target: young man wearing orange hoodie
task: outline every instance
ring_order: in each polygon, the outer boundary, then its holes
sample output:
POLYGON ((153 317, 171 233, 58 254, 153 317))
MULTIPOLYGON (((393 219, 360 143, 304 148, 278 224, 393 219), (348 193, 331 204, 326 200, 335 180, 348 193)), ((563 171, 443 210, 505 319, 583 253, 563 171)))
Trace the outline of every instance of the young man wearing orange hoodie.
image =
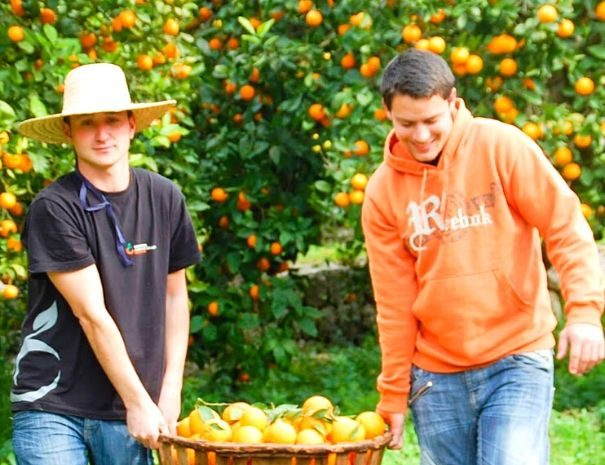
POLYGON ((410 404, 421 449, 422 465, 460 465, 549 464, 548 422, 553 400, 553 331, 557 323, 550 302, 541 251, 541 237, 560 279, 565 304, 566 324, 559 336, 557 358, 569 355, 569 372, 580 376, 605 358, 605 345, 601 320, 604 303, 604 285, 593 235, 581 213, 579 201, 535 143, 516 127, 490 119, 474 118, 456 94, 455 79, 446 62, 439 55, 412 49, 395 58, 385 69, 380 92, 394 128, 385 141, 384 160, 369 181, 361 215, 377 309, 377 320, 383 367, 377 383, 381 396, 378 409, 390 424, 394 437, 390 447, 401 448, 404 418, 410 404))

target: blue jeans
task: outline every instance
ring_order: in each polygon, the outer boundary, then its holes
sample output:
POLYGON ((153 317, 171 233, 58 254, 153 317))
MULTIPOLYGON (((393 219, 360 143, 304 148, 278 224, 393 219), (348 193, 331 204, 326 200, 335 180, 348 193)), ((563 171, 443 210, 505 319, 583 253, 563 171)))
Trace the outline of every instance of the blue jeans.
POLYGON ((430 382, 432 386, 423 390, 411 404, 414 423, 421 451, 421 465, 547 465, 549 461, 548 425, 553 399, 553 354, 549 349, 509 356, 483 368, 448 374, 429 372, 417 367, 412 368, 412 397, 430 382))
POLYGON ((32 410, 16 412, 13 417, 13 447, 18 465, 87 465, 89 462, 94 465, 152 465, 151 451, 145 448, 129 435, 125 422, 117 421, 99 420, 32 410))

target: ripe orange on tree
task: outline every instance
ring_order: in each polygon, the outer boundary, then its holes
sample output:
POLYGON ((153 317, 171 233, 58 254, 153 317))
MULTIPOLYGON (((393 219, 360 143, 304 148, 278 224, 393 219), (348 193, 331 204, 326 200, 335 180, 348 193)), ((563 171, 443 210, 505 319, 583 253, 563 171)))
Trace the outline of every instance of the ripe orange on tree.
POLYGON ((439 54, 443 53, 444 52, 446 47, 446 43, 445 41, 442 37, 438 36, 434 36, 429 39, 428 46, 429 50, 434 53, 439 54))
POLYGON ((256 246, 257 239, 256 235, 252 234, 250 234, 247 238, 247 243, 248 247, 254 249, 256 246))
POLYGON ((554 160, 556 165, 562 167, 573 161, 573 152, 568 147, 562 146, 563 147, 558 147, 555 151, 553 155, 554 160))
POLYGON ((499 96, 495 99, 494 104, 494 108, 497 113, 506 113, 511 110, 514 106, 514 104, 512 100, 507 96, 499 96))
POLYGON ((177 47, 174 43, 168 42, 170 43, 165 44, 162 49, 163 54, 169 59, 174 59, 178 57, 179 53, 177 47))
POLYGON ((356 173, 351 179, 351 184, 354 189, 364 191, 368 181, 368 177, 365 174, 361 173, 356 173))
POLYGON ((439 9, 438 11, 432 14, 430 18, 430 22, 434 24, 440 24, 445 19, 447 15, 443 9, 439 9))
POLYGON ((2 289, 2 297, 7 300, 11 300, 16 298, 19 294, 19 290, 17 286, 10 284, 6 284, 2 289))
POLYGON ((25 38, 25 34, 23 28, 17 25, 13 25, 8 28, 7 33, 8 36, 10 40, 16 43, 21 41, 25 38))
POLYGON ((258 285, 257 284, 253 284, 250 288, 249 290, 249 294, 252 299, 254 300, 258 300, 260 295, 260 289, 258 285))
POLYGON ((351 204, 358 205, 362 204, 365 196, 364 191, 360 190, 354 190, 348 194, 351 204))
POLYGON ((309 116, 316 121, 321 121, 326 115, 323 105, 322 105, 318 103, 314 103, 309 107, 308 112, 309 116))
POLYGON ((23 244, 21 240, 13 237, 9 237, 6 241, 6 247, 8 251, 17 252, 21 252, 23 248, 23 244))
POLYGON ((94 32, 90 32, 84 31, 80 33, 80 42, 82 46, 83 49, 86 50, 90 49, 95 46, 97 42, 97 38, 94 32))
POLYGON ((128 29, 134 27, 137 18, 135 13, 131 10, 123 10, 118 16, 121 26, 128 29))
POLYGON ((342 119, 346 118, 351 115, 352 111, 352 106, 346 103, 343 103, 337 112, 335 116, 338 118, 342 119))
POLYGON ((346 208, 350 205, 350 201, 349 196, 346 192, 339 192, 335 195, 334 199, 334 203, 335 201, 336 205, 342 208, 346 208))
POLYGON ((595 8, 595 15, 597 19, 601 21, 605 21, 605 1, 600 1, 595 8))
POLYGON ((354 68, 356 64, 356 60, 354 54, 350 52, 347 52, 342 58, 340 62, 341 66, 345 69, 350 69, 354 68))
POLYGON ((210 8, 206 7, 200 7, 199 10, 199 16, 202 21, 208 21, 212 16, 212 11, 210 8))
POLYGON ((11 8, 13 12, 15 15, 20 17, 24 15, 25 11, 22 5, 22 0, 10 0, 11 8))
POLYGON ((518 66, 516 60, 512 58, 504 58, 499 65, 499 71, 501 75, 508 77, 515 75, 518 69, 518 66))
POLYGON ((221 203, 225 202, 228 198, 228 194, 223 188, 219 187, 216 187, 212 189, 211 194, 211 198, 217 202, 221 203))
POLYGON ((322 14, 319 10, 313 9, 306 13, 305 20, 307 25, 311 27, 317 27, 321 25, 323 21, 323 16, 322 14))
POLYGON ((154 62, 151 56, 144 54, 142 54, 137 56, 137 65, 139 69, 146 71, 148 71, 152 69, 154 65, 154 62))
POLYGON ((165 34, 174 36, 178 35, 180 29, 179 24, 174 18, 168 18, 165 22, 163 26, 163 31, 165 34))
POLYGON ((534 140, 536 140, 543 136, 541 126, 533 122, 529 121, 524 124, 522 128, 523 132, 533 139, 534 140))
POLYGON ((580 176, 582 171, 580 165, 572 161, 563 167, 562 174, 565 180, 572 181, 578 179, 580 176))
POLYGON ((7 238, 8 237, 12 234, 16 233, 17 232, 17 228, 16 224, 13 220, 9 219, 5 219, 0 222, 0 236, 7 238))
POLYGON ((239 95, 241 99, 245 101, 249 101, 253 99, 255 95, 255 88, 249 84, 245 84, 240 88, 239 95))
POLYGON ((8 192, 2 192, 0 195, 0 207, 5 209, 8 210, 12 209, 16 204, 17 200, 16 196, 12 193, 8 192))
POLYGON ((54 24, 57 20, 57 15, 53 9, 45 7, 40 9, 40 19, 42 24, 54 24))
POLYGON ((217 37, 214 37, 210 39, 208 43, 209 44, 209 48, 213 50, 220 50, 222 47, 222 41, 221 39, 217 37))
POLYGON ((355 145, 355 149, 353 150, 353 154, 360 156, 364 156, 368 154, 370 150, 369 144, 364 140, 357 140, 354 145, 355 145))
POLYGON ((478 55, 474 54, 470 54, 465 64, 466 71, 471 74, 478 74, 483 68, 484 63, 482 58, 478 55))
POLYGON ((260 271, 265 272, 269 270, 271 265, 270 266, 270 262, 266 257, 262 257, 257 261, 256 266, 260 271))
POLYGON ((573 139, 574 143, 578 148, 585 149, 591 146, 592 142, 592 136, 589 134, 576 134, 573 139))
POLYGON ((416 42, 421 39, 422 35, 422 30, 416 23, 412 23, 405 26, 402 30, 401 34, 404 41, 408 44, 412 44, 416 42))
POLYGON ((556 34, 561 38, 567 38, 572 36, 574 32, 575 28, 574 22, 569 19, 564 19, 559 22, 556 34))
POLYGON ((278 255, 282 253, 283 249, 282 245, 278 242, 273 242, 270 247, 270 253, 273 255, 278 255))
POLYGON ((420 50, 429 51, 429 40, 427 39, 422 38, 418 40, 414 45, 415 48, 420 50))
POLYGON ((384 121, 388 119, 388 117, 387 113, 385 109, 381 107, 378 107, 374 112, 374 118, 375 118, 380 121, 384 121))
POLYGON ((594 81, 590 78, 585 76, 578 79, 574 85, 576 93, 580 95, 585 96, 592 94, 594 92, 595 86, 594 81))
POLYGON ((468 60, 470 56, 469 48, 465 47, 454 47, 450 55, 450 59, 453 64, 465 64, 468 60))
POLYGON ((587 219, 588 219, 592 216, 594 212, 591 206, 585 203, 581 203, 581 209, 583 216, 587 219))
POLYGON ((558 11, 553 5, 549 4, 545 4, 540 7, 537 12, 537 17, 540 23, 550 23, 555 22, 558 18, 558 11))
POLYGON ((217 301, 213 301, 208 304, 207 309, 208 313, 212 316, 217 316, 219 313, 219 305, 217 301))
POLYGON ((239 48, 240 43, 238 39, 234 37, 232 37, 228 39, 227 44, 227 48, 229 48, 231 50, 235 50, 238 48, 239 48))

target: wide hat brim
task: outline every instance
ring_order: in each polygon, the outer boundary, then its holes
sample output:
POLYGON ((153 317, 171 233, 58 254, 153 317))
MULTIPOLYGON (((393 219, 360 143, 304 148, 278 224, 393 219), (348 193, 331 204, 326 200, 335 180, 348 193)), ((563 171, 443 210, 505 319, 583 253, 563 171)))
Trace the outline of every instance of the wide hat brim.
MULTIPOLYGON (((22 122, 17 125, 17 130, 23 135, 46 143, 59 144, 71 144, 70 138, 65 135, 64 128, 64 117, 90 113, 72 112, 66 112, 47 116, 29 119, 22 122)), ((166 101, 146 103, 131 103, 117 108, 114 106, 111 108, 95 108, 94 113, 131 111, 135 120, 137 132, 145 129, 150 126, 152 122, 160 117, 176 105, 176 100, 166 100, 166 101)))

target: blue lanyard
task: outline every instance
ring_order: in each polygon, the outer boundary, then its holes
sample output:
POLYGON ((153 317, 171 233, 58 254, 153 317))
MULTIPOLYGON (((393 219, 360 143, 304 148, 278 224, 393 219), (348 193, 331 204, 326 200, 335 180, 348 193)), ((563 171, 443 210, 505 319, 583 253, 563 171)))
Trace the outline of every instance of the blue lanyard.
POLYGON ((79 193, 80 202, 85 211, 90 212, 95 212, 105 208, 108 218, 115 229, 115 244, 121 262, 124 267, 128 267, 134 265, 134 263, 127 255, 125 251, 127 245, 116 218, 113 212, 112 205, 109 200, 82 175, 76 170, 77 175, 82 181, 79 193), (101 202, 96 205, 92 206, 88 203, 87 192, 89 192, 96 197, 101 202))

